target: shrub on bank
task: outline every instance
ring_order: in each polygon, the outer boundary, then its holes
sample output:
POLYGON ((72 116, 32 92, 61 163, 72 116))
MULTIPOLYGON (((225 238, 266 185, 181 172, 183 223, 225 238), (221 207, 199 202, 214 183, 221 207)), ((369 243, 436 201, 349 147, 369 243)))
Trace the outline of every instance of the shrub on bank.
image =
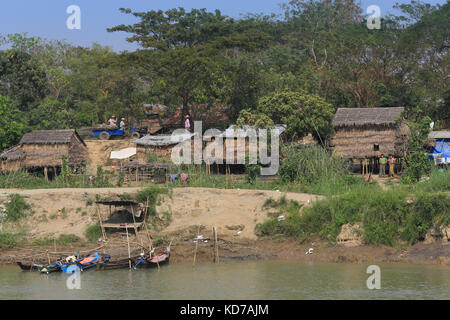
POLYGON ((270 213, 268 220, 256 226, 255 233, 259 236, 281 236, 294 238, 300 241, 304 241, 316 235, 334 244, 344 224, 352 224, 363 221, 362 235, 365 242, 376 245, 382 245, 395 246, 399 240, 404 240, 411 244, 424 238, 425 234, 432 228, 438 228, 442 226, 447 226, 450 222, 450 196, 446 194, 437 194, 421 193, 410 196, 406 189, 400 188, 388 190, 382 190, 376 186, 353 191, 339 196, 335 196, 315 202, 311 206, 304 209, 301 214, 297 211, 282 210, 279 205, 268 199, 265 204, 274 206, 280 210, 276 214, 270 213), (284 220, 278 222, 277 215, 284 212, 286 216, 284 220))
POLYGON ((153 217, 156 213, 156 211, 157 199, 160 194, 168 194, 169 191, 168 188, 161 187, 152 185, 152 186, 146 188, 138 193, 136 197, 136 200, 141 203, 146 204, 148 203, 149 208, 148 215, 153 217))
POLYGON ((100 238, 102 237, 102 233, 101 228, 99 225, 95 224, 91 225, 89 225, 86 229, 85 234, 87 239, 91 242, 95 242, 100 238))
POLYGON ((27 215, 27 211, 31 209, 31 206, 25 201, 24 197, 18 194, 11 194, 8 198, 4 205, 6 214, 5 219, 7 221, 14 221, 14 222, 19 220, 27 215))
POLYGON ((0 248, 13 248, 17 246, 18 244, 18 242, 17 235, 7 232, 0 232, 0 248))

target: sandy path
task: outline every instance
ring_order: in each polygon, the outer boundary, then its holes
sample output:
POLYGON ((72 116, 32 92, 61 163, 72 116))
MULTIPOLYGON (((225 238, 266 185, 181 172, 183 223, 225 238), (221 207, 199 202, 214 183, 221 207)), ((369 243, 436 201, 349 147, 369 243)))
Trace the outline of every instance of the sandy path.
POLYGON ((111 151, 114 151, 122 149, 136 146, 133 142, 134 140, 125 139, 123 140, 84 140, 87 146, 88 152, 88 173, 95 173, 98 165, 104 165, 109 159, 111 151))
POLYGON ((252 239, 256 239, 254 232, 255 225, 263 221, 267 218, 267 210, 262 208, 263 204, 269 198, 278 199, 285 194, 287 199, 294 200, 307 205, 308 200, 314 201, 318 196, 308 194, 288 193, 283 193, 275 191, 259 190, 216 189, 200 188, 179 188, 173 190, 172 199, 166 196, 162 204, 157 209, 159 213, 166 211, 171 211, 173 216, 173 221, 164 231, 164 233, 174 232, 190 226, 196 226, 200 225, 207 228, 207 234, 215 225, 218 229, 219 234, 229 236, 252 239))

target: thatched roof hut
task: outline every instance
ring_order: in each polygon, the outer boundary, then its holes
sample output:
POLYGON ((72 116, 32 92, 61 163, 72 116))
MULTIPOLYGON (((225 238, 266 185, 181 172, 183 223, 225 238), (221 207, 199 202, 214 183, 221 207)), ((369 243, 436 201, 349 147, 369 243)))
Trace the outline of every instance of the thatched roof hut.
POLYGON ((6 151, 1 154, 2 166, 2 171, 16 171, 22 169, 57 168, 62 166, 62 156, 66 157, 68 165, 72 167, 81 167, 86 165, 87 158, 88 154, 86 145, 75 130, 42 130, 30 132, 24 135, 18 145, 6 151))
POLYGON ((403 158, 410 131, 406 121, 400 117, 404 107, 393 107, 391 108, 339 108, 337 111, 332 123, 335 130, 335 134, 331 141, 330 145, 337 154, 350 159, 360 159, 378 157, 382 154, 387 156, 392 155, 397 158, 403 158))
POLYGON ((0 171, 3 172, 7 172, 16 171, 20 170, 24 154, 23 150, 21 149, 19 145, 18 145, 3 151, 0 155, 0 171))
POLYGON ((193 139, 195 135, 194 133, 187 132, 183 134, 161 135, 148 135, 134 141, 136 145, 137 153, 137 159, 140 161, 147 161, 150 155, 154 156, 160 160, 171 161, 171 156, 173 148, 178 145, 187 141, 191 141, 191 147, 193 151, 194 144, 193 139))

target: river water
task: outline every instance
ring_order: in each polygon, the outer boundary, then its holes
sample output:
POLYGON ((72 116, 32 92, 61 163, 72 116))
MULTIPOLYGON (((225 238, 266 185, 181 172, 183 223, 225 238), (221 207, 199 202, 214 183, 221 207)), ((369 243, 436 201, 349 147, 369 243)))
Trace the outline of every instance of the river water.
MULTIPOLYGON (((368 265, 360 264, 336 264, 263 261, 231 262, 217 264, 207 263, 199 264, 194 267, 190 264, 174 264, 162 267, 160 271, 155 269, 88 271, 81 274, 79 284, 80 289, 68 289, 67 283, 72 280, 67 274, 57 273, 48 275, 35 272, 21 271, 18 266, 0 266, 0 299, 168 299, 196 300, 201 299, 253 299, 257 300, 274 299, 444 299, 450 299, 450 268, 445 266, 394 264, 379 264, 381 275, 381 289, 368 290, 366 282, 371 275, 366 273, 368 265)), ((78 282, 72 281, 72 287, 78 282)))

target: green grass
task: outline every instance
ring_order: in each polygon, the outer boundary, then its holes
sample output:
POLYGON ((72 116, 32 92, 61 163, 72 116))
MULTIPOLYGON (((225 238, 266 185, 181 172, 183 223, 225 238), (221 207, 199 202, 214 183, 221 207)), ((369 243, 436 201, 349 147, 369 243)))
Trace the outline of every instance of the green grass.
POLYGON ((68 245, 74 243, 78 243, 81 239, 77 236, 73 234, 61 234, 57 239, 53 236, 48 236, 41 238, 34 239, 32 242, 34 245, 45 246, 50 246, 55 244, 58 245, 68 245))
POLYGON ((269 214, 269 219, 263 223, 256 226, 255 233, 260 236, 288 237, 303 241, 316 236, 326 239, 334 244, 343 224, 361 222, 363 226, 361 233, 365 242, 376 245, 395 246, 403 241, 412 244, 423 239, 425 235, 430 229, 448 225, 450 221, 450 195, 446 193, 411 192, 409 188, 399 187, 387 190, 383 190, 375 185, 368 185, 363 188, 354 190, 337 196, 333 196, 314 202, 311 207, 305 208, 300 216, 295 210, 291 211, 270 199, 266 200, 265 205, 275 207, 278 211, 269 214), (279 221, 275 218, 283 212, 287 218, 283 221, 279 221))
POLYGON ((9 232, 0 232, 0 248, 12 248, 16 247, 19 243, 20 241, 18 238, 17 234, 16 234, 9 232))

